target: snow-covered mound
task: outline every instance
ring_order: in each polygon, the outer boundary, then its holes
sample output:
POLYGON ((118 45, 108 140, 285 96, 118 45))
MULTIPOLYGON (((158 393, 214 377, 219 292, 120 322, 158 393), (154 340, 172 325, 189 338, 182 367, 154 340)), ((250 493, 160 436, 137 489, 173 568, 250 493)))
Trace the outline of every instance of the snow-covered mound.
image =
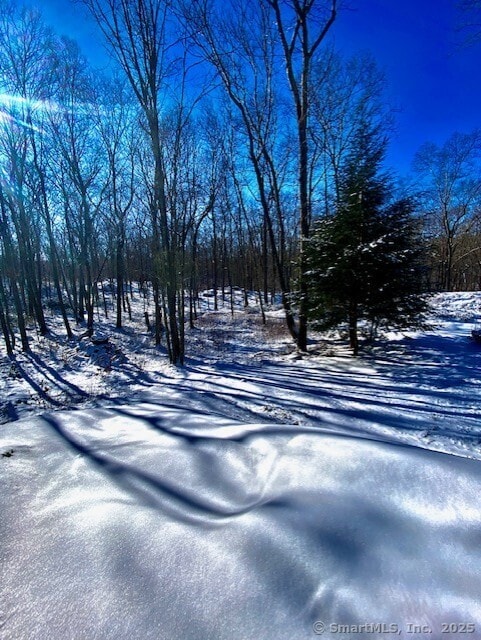
POLYGON ((481 297, 480 292, 442 292, 432 296, 431 301, 431 306, 437 315, 446 318, 455 318, 459 320, 472 321, 481 320, 481 297))
POLYGON ((55 413, 2 426, 0 433, 1 532, 0 637, 4 640, 302 640, 322 633, 325 638, 368 638, 392 637, 381 633, 381 627, 417 638, 481 637, 481 466, 479 461, 406 446, 327 433, 321 428, 268 424, 246 424, 192 410, 145 405, 55 413), (477 632, 459 634, 474 625, 477 632))

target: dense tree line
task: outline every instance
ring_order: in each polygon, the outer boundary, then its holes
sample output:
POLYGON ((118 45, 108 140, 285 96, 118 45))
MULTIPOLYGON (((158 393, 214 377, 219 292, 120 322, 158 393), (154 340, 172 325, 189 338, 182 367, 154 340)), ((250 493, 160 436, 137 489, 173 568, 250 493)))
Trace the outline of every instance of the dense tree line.
MULTIPOLYGON (((0 327, 9 355, 20 339, 21 349, 28 350, 32 322, 40 334, 49 333, 47 305, 54 306, 62 316, 66 337, 73 338, 72 325, 84 325, 87 336, 94 333, 95 309, 104 302, 104 282, 110 279, 115 292, 115 324, 120 329, 129 310, 134 281, 142 292, 153 291, 153 315, 146 317, 157 345, 165 343, 171 363, 183 363, 186 326, 195 326, 199 290, 212 287, 215 293, 234 286, 256 291, 262 304, 280 291, 288 329, 300 350, 306 350, 308 318, 312 311, 310 234, 340 212, 346 195, 345 170, 347 159, 360 152, 358 132, 366 118, 387 136, 391 119, 383 98, 384 81, 374 61, 363 55, 346 60, 325 42, 338 16, 336 0, 241 1, 187 0, 174 4, 163 0, 81 0, 99 27, 112 59, 108 71, 93 70, 74 41, 58 36, 35 9, 22 8, 12 0, 0 0, 0 327)), ((424 220, 426 282, 443 288, 477 286, 481 280, 478 210, 480 190, 474 169, 480 144, 476 133, 449 140, 444 149, 422 149, 417 160, 417 215, 424 220), (453 184, 445 186, 448 172, 453 184)), ((398 224, 411 224, 412 209, 398 224)))

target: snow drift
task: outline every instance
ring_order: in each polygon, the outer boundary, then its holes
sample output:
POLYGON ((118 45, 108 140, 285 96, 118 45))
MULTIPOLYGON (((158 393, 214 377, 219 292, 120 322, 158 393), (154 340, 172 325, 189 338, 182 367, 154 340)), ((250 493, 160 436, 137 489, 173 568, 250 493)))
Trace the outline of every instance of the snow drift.
POLYGON ((326 638, 387 637, 379 626, 417 639, 459 637, 461 625, 473 625, 481 635, 481 509, 481 464, 477 461, 404 445, 329 433, 321 428, 268 424, 249 424, 178 407, 144 405, 52 413, 3 426, 0 432, 1 533, 0 636, 3 640, 155 640, 309 639, 321 634, 326 638))

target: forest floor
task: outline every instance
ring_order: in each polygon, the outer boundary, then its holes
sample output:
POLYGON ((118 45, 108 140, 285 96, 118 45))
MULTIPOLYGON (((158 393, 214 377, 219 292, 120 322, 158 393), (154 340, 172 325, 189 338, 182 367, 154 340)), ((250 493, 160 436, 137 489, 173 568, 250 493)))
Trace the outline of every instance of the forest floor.
MULTIPOLYGON (((268 307, 266 325, 262 324, 260 311, 251 297, 251 305, 245 309, 241 292, 236 293, 233 316, 229 299, 219 300, 219 311, 213 311, 213 293, 203 293, 195 329, 186 331, 187 355, 185 366, 177 368, 169 365, 164 346, 156 348, 144 324, 145 300, 139 296, 132 301, 132 320, 124 319, 125 327, 119 331, 114 328, 115 315, 112 308, 108 317, 98 314, 96 329, 97 335, 108 336, 108 344, 95 345, 87 338, 65 339, 58 315, 50 317, 51 335, 32 339, 30 354, 18 353, 12 361, 4 353, 0 360, 0 424, 48 410, 82 408, 136 402, 172 403, 177 397, 181 405, 210 411, 245 421, 278 422, 308 426, 323 424, 325 428, 346 430, 346 416, 356 434, 368 433, 435 449, 481 458, 481 426, 479 422, 479 392, 481 381, 481 348, 469 338, 475 319, 481 318, 481 293, 460 293, 437 294, 431 301, 430 329, 426 331, 392 333, 364 348, 359 357, 355 359, 337 332, 312 334, 308 356, 300 356, 285 328, 282 310, 278 307, 268 307)), ((80 337, 86 328, 78 326, 75 333, 80 337)))
POLYGON ((173 368, 142 327, 144 302, 136 300, 132 322, 119 332, 101 320, 100 329, 110 340, 98 346, 83 338, 67 342, 52 315, 52 336, 32 340, 32 353, 1 359, 0 489, 0 638, 6 640, 304 640, 320 635, 331 640, 402 635, 418 640, 480 637, 481 631, 481 463, 481 347, 469 339, 474 320, 479 317, 481 297, 477 292, 435 295, 429 330, 384 336, 354 359, 339 335, 312 335, 309 355, 300 357, 285 332, 279 309, 269 308, 266 327, 254 305, 244 310, 239 296, 233 318, 228 307, 213 312, 211 292, 206 293, 196 329, 188 331, 188 357, 183 367, 173 368))

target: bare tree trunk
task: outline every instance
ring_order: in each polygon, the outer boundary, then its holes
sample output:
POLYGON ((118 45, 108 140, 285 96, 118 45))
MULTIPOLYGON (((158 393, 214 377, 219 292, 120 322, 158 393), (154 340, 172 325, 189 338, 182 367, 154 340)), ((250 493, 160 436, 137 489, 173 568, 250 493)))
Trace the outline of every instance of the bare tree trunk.
POLYGON ((7 354, 10 358, 13 354, 13 347, 10 335, 11 330, 9 326, 8 307, 6 301, 4 289, 3 284, 0 278, 0 325, 2 330, 7 352, 7 354))
POLYGON ((122 328, 122 305, 124 293, 124 282, 123 259, 123 239, 118 237, 116 248, 116 290, 117 294, 116 305, 116 328, 122 328))
POLYGON ((311 200, 309 186, 309 166, 311 161, 308 140, 308 130, 310 99, 310 81, 312 61, 316 52, 335 20, 337 12, 337 0, 331 0, 331 8, 324 23, 316 24, 312 12, 315 5, 319 5, 320 1, 305 0, 301 1, 296 0, 288 3, 293 15, 294 27, 281 9, 279 0, 266 0, 274 12, 283 51, 289 85, 295 107, 298 138, 298 178, 300 217, 299 260, 299 328, 297 342, 298 350, 307 351, 308 278, 305 245, 309 235, 311 219, 311 200), (317 31, 312 39, 310 32, 311 26, 317 26, 317 31), (300 73, 296 70, 300 67, 300 73))
POLYGON ((17 318, 17 321, 21 339, 22 349, 25 353, 30 350, 24 315, 24 307, 22 303, 16 279, 18 272, 18 266, 13 247, 6 212, 3 190, 0 185, 0 211, 1 215, 0 222, 0 237, 3 242, 5 262, 8 270, 8 275, 17 318))

